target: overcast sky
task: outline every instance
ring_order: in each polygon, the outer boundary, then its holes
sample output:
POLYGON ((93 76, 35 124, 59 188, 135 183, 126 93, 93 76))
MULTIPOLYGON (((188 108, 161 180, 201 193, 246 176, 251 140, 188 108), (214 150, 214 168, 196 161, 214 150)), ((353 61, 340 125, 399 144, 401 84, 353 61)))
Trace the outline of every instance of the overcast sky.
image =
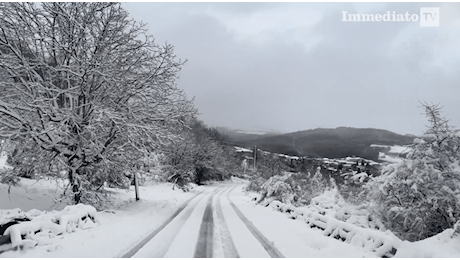
POLYGON ((266 129, 289 132, 321 127, 326 128, 344 126, 382 128, 402 134, 421 134, 427 122, 420 107, 419 101, 442 104, 445 118, 451 119, 453 125, 460 126, 460 3, 435 4, 425 3, 209 3, 130 3, 123 4, 133 18, 148 23, 149 32, 155 36, 157 43, 173 43, 178 58, 188 60, 176 84, 191 98, 195 96, 195 104, 200 114, 199 118, 209 125, 251 130, 266 129), (419 14, 419 7, 440 6, 440 27, 420 27, 419 22, 342 22, 342 11, 355 14, 393 12, 419 14))

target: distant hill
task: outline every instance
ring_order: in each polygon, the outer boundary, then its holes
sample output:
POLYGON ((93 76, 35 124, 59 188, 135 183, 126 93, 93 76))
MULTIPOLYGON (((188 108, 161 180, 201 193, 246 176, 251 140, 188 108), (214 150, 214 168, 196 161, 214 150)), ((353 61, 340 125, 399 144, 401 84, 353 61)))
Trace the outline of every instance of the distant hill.
POLYGON ((411 143, 415 137, 410 135, 400 135, 387 130, 368 128, 361 128, 339 127, 334 129, 322 128, 307 130, 285 134, 272 136, 261 136, 252 139, 247 137, 239 138, 236 136, 231 137, 233 141, 242 143, 249 146, 256 145, 261 149, 267 151, 291 155, 326 158, 341 158, 349 156, 357 156, 368 159, 378 161, 378 153, 384 148, 376 147, 370 147, 371 144, 392 145, 406 145, 411 143))
POLYGON ((217 130, 229 136, 232 140, 237 142, 246 141, 257 139, 265 137, 269 137, 278 135, 283 134, 279 132, 269 131, 251 131, 235 129, 231 129, 226 127, 216 127, 217 130))

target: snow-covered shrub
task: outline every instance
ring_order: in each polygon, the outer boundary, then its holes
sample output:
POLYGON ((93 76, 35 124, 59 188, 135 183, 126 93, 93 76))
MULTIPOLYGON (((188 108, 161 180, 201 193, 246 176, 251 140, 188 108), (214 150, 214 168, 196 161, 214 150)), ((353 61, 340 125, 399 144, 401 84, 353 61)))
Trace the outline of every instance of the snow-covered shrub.
POLYGON ((283 202, 284 203, 292 204, 298 200, 298 196, 297 195, 290 184, 286 182, 286 179, 290 177, 290 173, 285 175, 277 175, 270 178, 261 186, 261 190, 262 196, 261 200, 268 198, 275 199, 283 202))
MULTIPOLYGON (((50 243, 50 238, 57 235, 74 232, 78 229, 84 229, 92 227, 99 222, 97 216, 97 212, 95 208, 88 205, 79 204, 77 205, 68 206, 61 211, 43 212, 33 210, 24 214, 32 220, 10 226, 5 230, 4 235, 9 235, 11 240, 12 247, 21 247, 26 249, 38 245, 45 245, 50 243)), ((20 214, 21 212, 15 213, 20 214)))
POLYGON ((371 207, 376 214, 380 216, 386 227, 402 238, 412 241, 423 239, 432 236, 452 227, 460 218, 460 169, 459 165, 460 157, 460 138, 457 131, 448 126, 448 121, 441 117, 438 106, 423 104, 426 114, 431 125, 427 131, 424 139, 415 139, 412 146, 412 150, 404 161, 386 167, 381 175, 367 185, 371 207))
POLYGON ((20 180, 19 176, 16 175, 12 170, 13 169, 4 169, 0 168, 0 183, 8 184, 10 189, 12 185, 13 186, 17 186, 19 184, 20 180))
POLYGON ((359 205, 366 201, 365 199, 367 194, 367 189, 364 188, 364 186, 372 177, 368 173, 364 172, 350 171, 352 172, 343 173, 342 176, 344 179, 343 183, 340 186, 340 193, 347 202, 352 203, 356 205, 359 205))
POLYGON ((187 171, 182 169, 178 169, 175 167, 170 167, 166 168, 168 169, 168 176, 166 179, 166 181, 173 183, 173 188, 174 190, 176 186, 184 191, 189 191, 188 186, 187 184, 192 182, 194 175, 191 171, 187 171))
POLYGON ((305 205, 310 203, 311 199, 321 194, 329 187, 329 183, 327 181, 323 176, 320 171, 320 167, 318 167, 315 173, 312 177, 310 173, 305 174, 303 173, 292 173, 285 181, 290 184, 299 199, 296 204, 301 205, 305 205))
POLYGON ((316 172, 312 178, 310 174, 298 173, 288 173, 286 172, 282 175, 276 175, 270 178, 261 185, 256 186, 254 181, 250 183, 251 190, 256 191, 259 186, 260 188, 258 192, 262 195, 259 201, 270 200, 268 202, 272 200, 278 200, 288 204, 301 205, 306 205, 310 203, 311 199, 323 193, 329 185, 320 172, 320 168, 318 167, 316 172))
POLYGON ((257 177, 253 179, 252 180, 246 188, 249 191, 259 192, 262 188, 261 188, 262 186, 267 180, 261 177, 257 177))
POLYGON ((435 169, 432 165, 420 160, 408 160, 388 167, 382 176, 376 178, 374 182, 369 185, 370 197, 373 203, 373 209, 381 218, 384 222, 387 228, 391 230, 400 237, 410 241, 414 241, 426 238, 441 232, 446 229, 452 227, 460 216, 460 188, 460 180, 457 173, 451 172, 443 172, 435 169))
POLYGON ((379 219, 374 217, 368 209, 366 204, 351 204, 343 198, 335 182, 331 181, 332 184, 330 188, 326 189, 322 194, 313 198, 308 206, 309 209, 322 215, 329 216, 341 221, 355 225, 360 227, 384 231, 385 229, 384 225, 379 219))

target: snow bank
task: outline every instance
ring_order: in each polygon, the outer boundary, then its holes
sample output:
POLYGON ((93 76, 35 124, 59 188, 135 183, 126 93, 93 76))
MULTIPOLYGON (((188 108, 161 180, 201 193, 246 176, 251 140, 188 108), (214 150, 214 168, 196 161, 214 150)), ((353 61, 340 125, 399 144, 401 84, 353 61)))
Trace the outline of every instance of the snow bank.
POLYGON ((460 249, 458 245, 460 244, 460 236, 458 236, 458 231, 456 235, 454 229, 448 229, 430 238, 415 242, 404 241, 396 253, 395 257, 402 258, 402 257, 407 258, 460 258, 460 249))
POLYGON ((397 248, 399 248, 402 242, 400 239, 395 236, 389 231, 383 232, 361 227, 341 221, 332 217, 329 217, 313 211, 307 207, 299 208, 285 204, 279 201, 272 201, 269 206, 282 212, 288 213, 290 218, 295 219, 301 219, 307 223, 310 227, 322 230, 324 235, 337 239, 349 244, 362 247, 366 250, 376 253, 379 257, 386 257, 393 256, 397 248))
POLYGON ((9 210, 0 210, 0 223, 4 223, 13 217, 15 218, 20 216, 29 218, 31 221, 22 222, 11 226, 6 229, 3 235, 10 236, 12 248, 30 248, 39 245, 47 245, 51 244, 50 239, 57 235, 74 232, 78 229, 86 229, 94 226, 99 223, 96 209, 89 205, 79 204, 77 205, 67 206, 62 211, 42 212, 38 210, 32 210, 28 212, 23 212, 19 209, 9 210))

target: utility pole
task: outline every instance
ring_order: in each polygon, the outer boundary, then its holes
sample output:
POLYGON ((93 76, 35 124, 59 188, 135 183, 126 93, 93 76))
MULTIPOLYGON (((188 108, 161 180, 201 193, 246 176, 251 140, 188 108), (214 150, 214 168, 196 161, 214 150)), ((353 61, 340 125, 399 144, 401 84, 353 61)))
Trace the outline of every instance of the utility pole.
POLYGON ((254 154, 254 170, 256 170, 256 164, 257 150, 257 145, 255 145, 254 154))

